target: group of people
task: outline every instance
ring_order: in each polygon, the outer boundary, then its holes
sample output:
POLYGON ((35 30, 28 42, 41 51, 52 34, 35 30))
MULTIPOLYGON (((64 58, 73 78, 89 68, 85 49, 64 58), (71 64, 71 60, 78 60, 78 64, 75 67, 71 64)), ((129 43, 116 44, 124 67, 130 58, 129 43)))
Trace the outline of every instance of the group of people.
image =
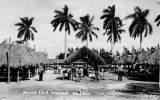
MULTIPOLYGON (((82 73, 84 76, 88 76, 89 72, 88 74, 87 69, 83 68, 83 72, 81 69, 82 68, 75 68, 73 67, 70 73, 73 81, 74 79, 76 83, 77 82, 81 82, 80 81, 82 78, 82 73)), ((45 71, 45 65, 42 63, 40 63, 39 68, 39 73, 38 71, 39 77, 39 81, 43 81, 43 75, 45 71)), ((121 81, 122 81, 122 72, 123 68, 121 65, 118 69, 118 80, 121 81)), ((95 72, 95 76, 98 80, 98 67, 94 67, 95 72)), ((61 74, 61 71, 64 71, 62 70, 61 69, 61 66, 58 66, 58 74, 61 74)))

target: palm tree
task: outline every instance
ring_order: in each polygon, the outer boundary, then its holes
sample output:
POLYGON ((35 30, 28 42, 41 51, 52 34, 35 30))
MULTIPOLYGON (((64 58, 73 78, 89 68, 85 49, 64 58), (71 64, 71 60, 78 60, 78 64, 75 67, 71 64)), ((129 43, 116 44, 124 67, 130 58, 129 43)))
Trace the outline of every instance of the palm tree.
POLYGON ((97 49, 93 48, 92 50, 96 53, 99 54, 99 51, 97 49))
POLYGON ((107 42, 110 41, 112 44, 112 35, 113 37, 113 44, 114 44, 119 41, 120 42, 121 42, 121 38, 120 34, 126 31, 125 30, 120 28, 124 25, 117 27, 118 28, 114 31, 113 31, 115 33, 112 33, 112 32, 111 30, 107 31, 104 33, 102 34, 104 35, 108 35, 109 36, 107 42))
POLYGON ((112 54, 108 52, 103 48, 101 48, 99 54, 105 61, 106 63, 111 64, 113 59, 112 58, 112 54))
POLYGON ((88 14, 82 17, 80 17, 81 24, 80 22, 79 25, 78 30, 81 30, 75 35, 77 39, 78 38, 79 38, 83 41, 82 42, 86 41, 86 46, 88 49, 88 39, 89 39, 91 43, 92 39, 92 35, 96 37, 97 38, 98 38, 97 34, 92 30, 96 30, 99 31, 99 28, 95 27, 94 26, 92 23, 94 19, 94 17, 93 15, 91 19, 90 17, 88 14))
POLYGON ((143 11, 142 11, 140 7, 135 7, 134 10, 135 12, 134 13, 129 15, 124 18, 127 19, 133 19, 133 21, 130 26, 129 29, 130 37, 134 38, 135 39, 137 38, 135 37, 140 37, 140 51, 142 48, 142 42, 143 34, 144 32, 144 36, 145 38, 148 34, 149 33, 151 35, 153 31, 152 26, 148 21, 147 19, 146 19, 149 13, 149 10, 147 9, 143 11))
POLYGON ((65 60, 67 56, 67 31, 70 36, 70 25, 73 27, 74 31, 78 28, 75 27, 77 26, 77 22, 73 19, 73 15, 70 13, 68 13, 68 7, 66 4, 63 9, 63 11, 56 10, 54 11, 56 15, 55 14, 53 21, 52 19, 51 23, 54 28, 53 32, 54 31, 55 31, 60 24, 59 32, 60 30, 61 32, 64 26, 65 29, 65 51, 64 49, 65 56, 65 60))
POLYGON ((122 39, 121 38, 120 34, 123 32, 124 32, 126 31, 120 28, 124 25, 122 25, 122 20, 118 17, 115 16, 115 5, 111 6, 113 7, 110 6, 106 9, 103 10, 103 14, 100 18, 100 19, 104 19, 103 25, 103 29, 107 30, 106 31, 103 35, 107 34, 109 36, 107 42, 110 41, 111 43, 111 53, 113 53, 113 47, 116 42, 119 42, 117 41, 122 39))
POLYGON ((18 30, 19 32, 17 36, 17 38, 22 38, 24 35, 24 39, 21 41, 25 41, 27 44, 28 40, 34 40, 34 36, 33 32, 37 33, 37 32, 36 28, 31 26, 33 22, 34 18, 33 17, 29 19, 28 17, 23 17, 25 18, 20 18, 21 22, 15 24, 15 26, 19 26, 18 30))
POLYGON ((159 14, 155 20, 156 23, 157 21, 157 26, 159 26, 160 24, 160 16, 159 14))
POLYGON ((69 48, 68 49, 69 54, 71 54, 75 51, 73 47, 69 48))
POLYGON ((120 56, 120 55, 119 51, 116 51, 116 56, 120 56))
POLYGON ((126 47, 122 47, 124 48, 123 55, 131 55, 132 54, 126 47))

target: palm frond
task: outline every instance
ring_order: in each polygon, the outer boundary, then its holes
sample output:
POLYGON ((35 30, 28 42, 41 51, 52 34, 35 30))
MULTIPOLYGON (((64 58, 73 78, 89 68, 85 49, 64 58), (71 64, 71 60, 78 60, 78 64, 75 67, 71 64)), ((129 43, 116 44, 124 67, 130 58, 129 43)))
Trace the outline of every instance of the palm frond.
POLYGON ((77 38, 81 38, 84 33, 82 32, 84 31, 80 31, 74 36, 77 38))
POLYGON ((92 17, 89 21, 91 24, 93 22, 94 18, 94 16, 92 16, 92 17))
POLYGON ((67 15, 68 13, 68 6, 66 4, 63 9, 64 10, 64 14, 67 15))
POLYGON ((150 35, 154 32, 153 31, 152 25, 148 22, 146 24, 148 27, 149 33, 150 35))
POLYGON ((150 10, 146 9, 148 10, 146 10, 142 12, 144 17, 147 17, 149 13, 150 10))
POLYGON ((21 30, 21 32, 20 30, 17 36, 17 38, 23 38, 21 37, 25 34, 25 30, 21 30))
POLYGON ((99 31, 99 28, 97 27, 91 27, 91 30, 95 30, 99 31))
POLYGON ((140 7, 138 6, 134 8, 135 13, 136 12, 140 12, 141 14, 142 11, 140 7))
POLYGON ((160 24, 160 20, 157 24, 158 27, 160 24))
POLYGON ((125 47, 123 47, 124 49, 125 54, 130 55, 132 53, 125 47))
POLYGON ((70 26, 68 22, 65 24, 66 28, 65 26, 65 31, 68 31, 69 36, 70 34, 70 26))
POLYGON ((99 18, 102 19, 103 19, 107 17, 107 15, 103 15, 99 18))
POLYGON ((75 32, 78 28, 78 24, 74 19, 70 19, 69 22, 72 27, 74 30, 75 32))
POLYGON ((16 23, 15 26, 25 27, 23 26, 26 26, 22 23, 16 23))
POLYGON ((160 15, 158 15, 155 20, 155 22, 159 21, 160 19, 160 15))
POLYGON ((129 27, 130 38, 132 36, 134 32, 133 32, 135 25, 136 27, 137 22, 138 21, 134 20, 129 27))
POLYGON ((70 13, 68 16, 69 19, 73 18, 73 15, 70 13))
POLYGON ((54 10, 54 13, 56 13, 56 15, 63 15, 62 11, 56 10, 54 10))
POLYGON ((29 19, 27 25, 29 28, 31 26, 34 19, 33 17, 29 19))
POLYGON ((121 44, 121 38, 120 34, 117 34, 117 41, 118 39, 121 44))
POLYGON ((130 19, 135 19, 136 18, 136 14, 130 14, 128 15, 124 18, 125 20, 130 19))
POLYGON ((57 22, 53 24, 54 29, 52 30, 55 31, 60 23, 61 22, 57 22))
POLYGON ((63 22, 61 23, 60 24, 59 32, 60 30, 61 32, 64 26, 65 22, 63 22))
POLYGON ((91 34, 97 38, 98 38, 98 36, 95 32, 91 31, 91 34))
POLYGON ((25 18, 22 18, 20 17, 21 22, 24 23, 25 23, 25 18))
POLYGON ((37 32, 37 31, 35 27, 30 27, 36 34, 37 32))
POLYGON ((87 40, 88 36, 87 38, 87 33, 84 32, 81 38, 82 42, 87 40))
POLYGON ((117 50, 116 52, 116 55, 119 56, 120 56, 120 54, 117 50))
POLYGON ((112 36, 110 34, 107 40, 107 42, 110 41, 111 43, 112 39, 112 36))
POLYGON ((34 41, 34 35, 30 29, 30 36, 32 41, 34 41))
MULTIPOLYGON (((92 38, 91 34, 89 34, 89 38, 90 42, 92 42, 92 38)), ((87 36, 87 38, 88 38, 88 37, 87 36)))

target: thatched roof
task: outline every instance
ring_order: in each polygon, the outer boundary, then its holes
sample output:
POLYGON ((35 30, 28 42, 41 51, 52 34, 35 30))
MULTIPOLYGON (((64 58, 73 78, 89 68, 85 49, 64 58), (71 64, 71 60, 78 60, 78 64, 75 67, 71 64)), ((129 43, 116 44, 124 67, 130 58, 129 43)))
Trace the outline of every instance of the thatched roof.
POLYGON ((148 63, 146 64, 155 65, 159 65, 160 61, 159 63, 160 57, 160 49, 159 48, 155 48, 154 52, 150 54, 146 61, 148 63))
POLYGON ((44 52, 36 52, 39 60, 39 64, 40 63, 46 64, 49 63, 48 59, 47 58, 47 54, 44 54, 44 52))
POLYGON ((43 63, 45 63, 47 60, 47 55, 46 57, 44 53, 38 53, 36 52, 32 49, 26 46, 27 45, 14 44, 8 45, 10 44, 0 44, 0 66, 4 65, 2 64, 7 65, 7 61, 6 52, 9 52, 10 64, 11 67, 26 66, 38 64, 42 62, 43 63), (41 56, 38 56, 39 55, 41 56))
POLYGON ((136 62, 138 64, 143 64, 147 63, 146 60, 150 53, 150 52, 144 50, 142 51, 141 52, 138 56, 138 58, 136 62))
POLYGON ((71 63, 77 60, 82 59, 83 61, 87 62, 92 65, 92 61, 93 62, 99 65, 103 65, 106 64, 106 63, 102 57, 93 51, 84 46, 84 47, 81 48, 73 53, 68 57, 67 58, 65 61, 65 63, 71 63))
POLYGON ((121 56, 118 62, 118 64, 125 64, 126 62, 127 57, 125 56, 121 56))
POLYGON ((63 64, 64 63, 64 59, 48 59, 50 65, 51 64, 58 64, 56 63, 60 64, 63 64))
POLYGON ((120 61, 120 56, 113 56, 113 59, 112 64, 118 64, 119 59, 120 61))
POLYGON ((133 59, 132 55, 127 55, 126 58, 126 62, 124 63, 128 64, 132 64, 133 63, 132 60, 133 59))
POLYGON ((124 56, 114 56, 113 59, 114 59, 112 63, 113 64, 134 64, 137 59, 137 56, 135 55, 128 55, 124 56))

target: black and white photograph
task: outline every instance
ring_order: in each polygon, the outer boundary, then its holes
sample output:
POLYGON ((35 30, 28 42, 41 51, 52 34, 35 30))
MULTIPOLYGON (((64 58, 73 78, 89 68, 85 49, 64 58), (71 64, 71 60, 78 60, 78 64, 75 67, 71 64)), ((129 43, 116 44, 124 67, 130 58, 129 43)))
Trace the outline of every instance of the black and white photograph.
POLYGON ((0 0, 0 100, 160 100, 160 82, 159 84, 160 76, 160 0, 0 0))

